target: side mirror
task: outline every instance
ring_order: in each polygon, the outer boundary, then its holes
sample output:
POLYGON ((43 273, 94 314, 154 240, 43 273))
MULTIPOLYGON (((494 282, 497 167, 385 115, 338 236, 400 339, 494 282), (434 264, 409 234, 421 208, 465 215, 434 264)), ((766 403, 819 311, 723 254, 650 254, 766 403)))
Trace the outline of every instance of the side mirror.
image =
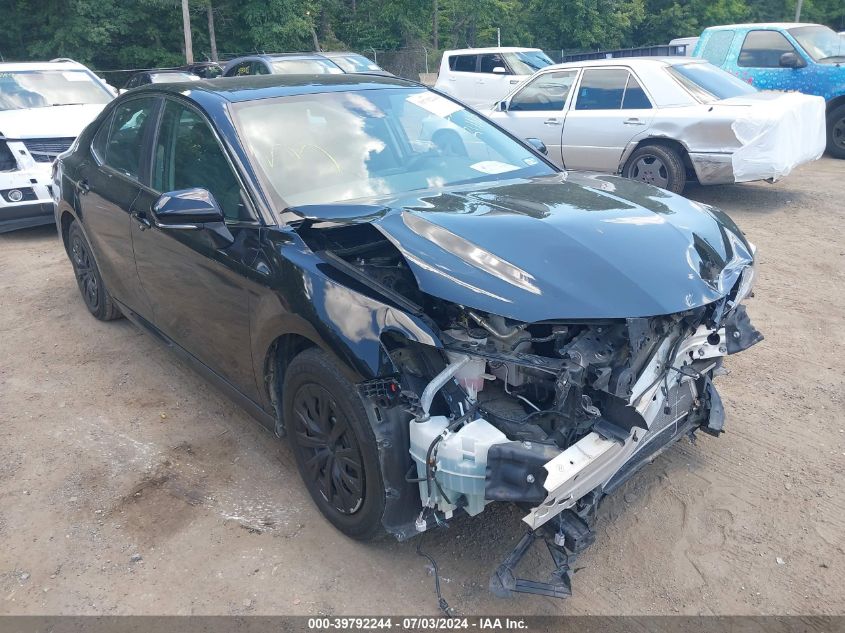
POLYGON ((787 52, 780 55, 779 62, 780 67, 789 68, 801 68, 806 66, 806 62, 794 52, 787 52))
POLYGON ((507 74, 507 71, 505 67, 501 66, 497 66, 492 69, 493 74, 507 74))
POLYGON ((154 222, 157 227, 164 230, 204 230, 209 232, 215 247, 220 248, 230 245, 235 241, 225 222, 225 217, 215 198, 209 191, 199 188, 187 189, 163 193, 153 206, 154 222))
POLYGON ((525 139, 527 143, 531 145, 537 151, 545 156, 548 154, 547 148, 543 141, 538 138, 531 137, 525 139))
POLYGON ((508 110, 508 102, 505 100, 501 100, 503 101, 496 102, 493 109, 494 111, 503 112, 507 112, 508 110))

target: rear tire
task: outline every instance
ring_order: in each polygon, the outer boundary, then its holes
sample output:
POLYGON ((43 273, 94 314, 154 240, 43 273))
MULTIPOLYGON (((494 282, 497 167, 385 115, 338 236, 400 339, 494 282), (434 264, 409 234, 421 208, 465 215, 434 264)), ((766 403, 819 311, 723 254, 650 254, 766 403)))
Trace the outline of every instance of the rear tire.
POLYGON ((830 155, 836 158, 845 159, 845 104, 842 104, 832 110, 827 117, 827 128, 828 132, 827 141, 827 150, 830 155))
POLYGON ((677 150, 667 145, 649 144, 640 147, 630 156, 622 171, 624 177, 654 185, 675 193, 682 193, 686 183, 686 170, 681 156, 677 150))
POLYGON ((69 227, 68 236, 68 250, 79 289, 86 306, 91 314, 100 321, 109 321, 122 317, 121 312, 115 304, 102 279, 88 242, 78 222, 74 221, 69 227))
POLYGON ((283 410, 288 440, 302 478, 314 502, 320 511, 338 530, 357 540, 370 540, 384 534, 382 519, 385 506, 385 495, 376 442, 365 409, 354 385, 343 376, 336 364, 321 350, 312 347, 296 356, 286 370, 283 391, 283 410))

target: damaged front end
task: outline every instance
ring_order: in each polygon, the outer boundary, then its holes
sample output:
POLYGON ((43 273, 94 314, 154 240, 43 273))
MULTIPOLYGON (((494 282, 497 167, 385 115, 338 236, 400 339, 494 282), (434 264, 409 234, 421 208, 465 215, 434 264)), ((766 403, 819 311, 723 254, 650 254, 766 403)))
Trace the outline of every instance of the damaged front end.
MULTIPOLYGON (((594 540, 589 520, 601 500, 676 440, 699 429, 716 436, 724 430, 724 410, 712 380, 722 372, 723 357, 755 345, 763 336, 752 327, 741 302, 750 295, 754 274, 752 248, 729 225, 718 232, 724 242, 691 238, 688 252, 698 254, 696 284, 708 283, 695 302, 688 296, 682 298, 687 308, 653 316, 620 316, 545 318, 529 322, 513 318, 520 305, 509 304, 509 317, 485 309, 492 301, 455 301, 460 290, 478 279, 454 277, 450 292, 432 293, 432 278, 425 275, 438 265, 423 260, 412 239, 391 230, 390 210, 376 210, 364 221, 311 217, 297 231, 316 255, 343 275, 359 290, 391 303, 424 322, 439 338, 437 347, 407 340, 399 330, 385 328, 380 338, 396 373, 360 385, 361 396, 370 404, 388 501, 383 524, 400 539, 445 523, 458 514, 478 515, 492 501, 512 502, 524 509, 528 533, 492 576, 491 588, 500 595, 522 591, 560 597, 568 595, 571 559, 594 540), (555 567, 549 583, 520 580, 514 573, 519 560, 537 539, 546 540, 555 567)), ((523 267, 415 216, 400 218, 402 224, 459 258, 516 285, 552 288, 548 279, 529 275, 523 267)), ((624 299, 606 299, 622 311, 624 299)), ((629 300, 644 304, 645 291, 629 300)), ((649 302, 665 301, 652 292, 649 302)), ((548 310, 566 313, 566 305, 548 310)))

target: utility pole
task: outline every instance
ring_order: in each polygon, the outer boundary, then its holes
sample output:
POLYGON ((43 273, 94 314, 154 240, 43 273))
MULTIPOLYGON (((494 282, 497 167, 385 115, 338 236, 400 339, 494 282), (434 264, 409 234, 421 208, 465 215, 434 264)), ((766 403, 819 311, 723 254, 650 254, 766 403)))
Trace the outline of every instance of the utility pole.
POLYGON ((438 0, 433 0, 433 46, 436 51, 439 50, 439 13, 438 0))
POLYGON ((190 21, 190 17, 189 0, 182 0, 182 11, 186 61, 187 64, 192 64, 194 61, 192 46, 192 41, 190 21))
POLYGON ((213 7, 212 3, 210 1, 207 8, 208 26, 212 61, 218 62, 218 54, 216 40, 214 20, 213 7))
POLYGON ((797 0, 796 10, 795 17, 795 22, 800 22, 800 18, 802 9, 803 0, 797 0))

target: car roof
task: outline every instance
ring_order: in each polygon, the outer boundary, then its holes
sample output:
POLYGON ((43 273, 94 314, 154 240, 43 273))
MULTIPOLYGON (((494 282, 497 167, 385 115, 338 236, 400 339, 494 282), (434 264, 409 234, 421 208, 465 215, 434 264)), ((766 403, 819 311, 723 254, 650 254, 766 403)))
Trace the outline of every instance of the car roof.
POLYGON ((562 68, 571 68, 588 67, 612 65, 620 65, 635 66, 648 64, 667 65, 676 65, 684 63, 709 63, 704 59, 685 56, 673 56, 651 57, 645 56, 643 57, 624 57, 577 61, 551 65, 540 69, 544 72, 551 69, 562 68))
POLYGON ((393 88, 423 88, 419 83, 392 76, 346 73, 348 74, 323 74, 301 75, 290 74, 276 75, 252 75, 240 77, 229 77, 186 82, 177 82, 147 86, 131 91, 136 95, 143 91, 164 92, 189 96, 195 91, 233 103, 278 97, 329 92, 336 92, 393 88))
POLYGON ((723 25, 708 27, 705 31, 734 30, 763 29, 786 29, 798 27, 813 26, 821 26, 814 23, 782 22, 771 22, 769 23, 748 23, 728 25, 723 25))
POLYGON ((537 48, 515 47, 488 47, 484 48, 474 48, 462 49, 448 50, 444 52, 444 55, 463 54, 478 54, 502 52, 534 52, 542 50, 537 48))
POLYGON ((0 70, 9 72, 16 71, 69 70, 90 70, 85 66, 77 62, 70 60, 64 60, 60 61, 36 62, 8 62, 0 63, 0 70))
POLYGON ((312 53, 308 52, 304 53, 288 52, 282 53, 261 53, 250 55, 246 55, 230 60, 227 64, 242 60, 257 59, 269 60, 286 58, 293 59, 317 59, 323 56, 319 53, 312 53))

